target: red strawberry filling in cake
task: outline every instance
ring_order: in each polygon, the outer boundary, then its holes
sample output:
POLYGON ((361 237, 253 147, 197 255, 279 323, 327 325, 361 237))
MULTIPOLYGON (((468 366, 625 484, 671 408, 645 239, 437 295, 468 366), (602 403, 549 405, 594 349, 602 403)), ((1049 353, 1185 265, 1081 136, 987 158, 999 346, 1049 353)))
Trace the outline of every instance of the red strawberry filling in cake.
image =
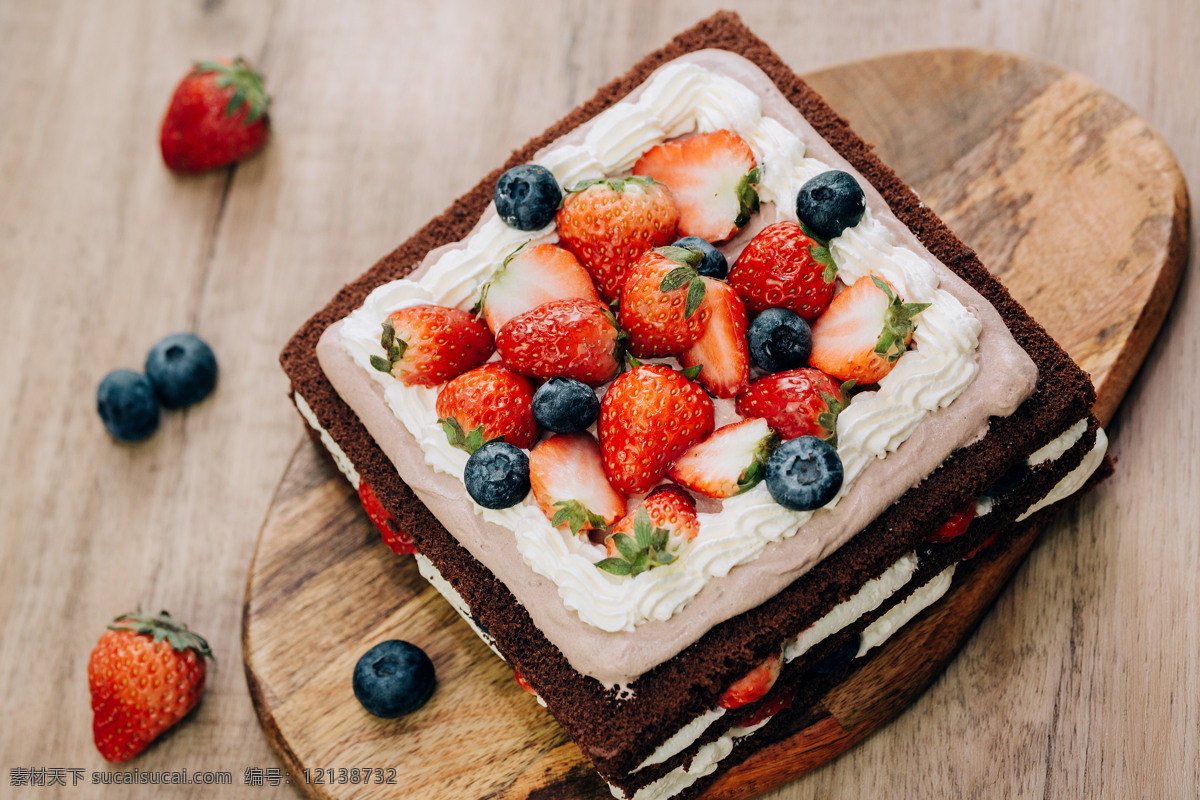
MULTIPOLYGON (((874 184, 826 141, 756 65, 728 51, 701 50, 668 62, 620 101, 543 147, 530 159, 562 187, 556 215, 485 212, 466 238, 429 252, 409 276, 376 286, 352 312, 325 330, 314 350, 321 370, 411 491, 439 520, 464 555, 419 557, 420 569, 563 722, 619 796, 648 800, 693 791, 737 745, 784 714, 804 688, 792 664, 814 674, 838 674, 943 595, 959 562, 980 552, 993 508, 1031 493, 1048 505, 1084 486, 1104 459, 1104 436, 1087 416, 1028 445, 1042 448, 1023 460, 1017 448, 996 459, 1013 465, 1007 486, 983 469, 951 509, 911 499, 946 463, 975 447, 1036 393, 1040 369, 990 301, 931 252, 896 215, 874 184), (637 707, 660 679, 749 614, 783 614, 782 600, 832 580, 820 603, 794 604, 777 631, 747 640, 717 678, 661 714, 654 741, 630 743, 626 733, 651 726, 637 707), (552 669, 507 646, 505 631, 481 629, 470 584, 443 572, 456 558, 471 558, 504 588, 554 652, 552 669), (858 555, 885 516, 904 513, 925 538, 858 555), (620 707, 606 729, 561 699, 574 691, 620 707), (700 236, 732 265, 727 276, 710 269, 710 250, 678 240, 700 236), (554 682, 567 668, 577 676, 573 689, 554 682), (547 224, 525 231, 509 220, 530 218, 547 224)), ((398 528, 297 389, 297 404, 360 492, 373 520, 396 539, 398 528)))

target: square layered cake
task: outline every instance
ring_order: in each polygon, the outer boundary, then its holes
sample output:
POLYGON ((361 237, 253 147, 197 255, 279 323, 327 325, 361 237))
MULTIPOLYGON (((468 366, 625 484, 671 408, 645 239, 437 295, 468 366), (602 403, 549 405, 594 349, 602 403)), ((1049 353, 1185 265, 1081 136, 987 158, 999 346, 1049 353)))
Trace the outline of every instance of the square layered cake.
MULTIPOLYGON (((521 677, 620 797, 641 799, 694 796, 722 770, 798 729, 811 702, 873 656, 881 643, 1060 505, 1107 474, 1106 439, 1091 412, 1095 394, 1086 376, 933 213, 812 90, 731 14, 719 14, 681 35, 525 146, 442 214, 343 290, 293 337, 282 356, 297 408, 347 478, 372 496, 412 544, 421 572, 521 677), (583 416, 577 432, 550 433, 544 415, 518 408, 525 432, 474 430, 453 414, 446 387, 478 370, 513 374, 526 395, 577 378, 599 402, 565 402, 583 416), (568 226, 569 205, 594 186, 618 193, 626 184, 666 186, 677 210, 662 236, 613 264, 598 258, 568 226), (567 197, 532 226, 496 211, 496 186, 508 169, 536 164, 567 197), (827 293, 813 302, 792 265, 762 279, 756 259, 780 230, 795 230, 827 293), (716 211, 678 176, 710 155, 713 140, 736 141, 751 160, 717 184, 716 211), (859 209, 824 231, 796 199, 833 173, 858 189, 859 209), (749 349, 747 329, 779 341, 772 317, 801 319, 811 345, 800 362, 781 365, 749 349), (505 471, 500 501, 463 475, 502 445, 532 476, 524 482, 505 471), (411 334, 406 315, 425 308, 454 309, 472 340, 411 334), (584 282, 573 290, 543 259, 488 300, 484 289, 542 245, 584 282), (606 321, 615 342, 577 347, 583 326, 546 310, 550 305, 606 321), (678 238, 703 233, 715 242, 730 272, 700 269, 704 249, 671 248, 678 238), (885 319, 859 358, 846 343, 875 308, 885 319), (660 390, 683 408, 687 423, 661 416, 660 390), (806 381, 820 413, 790 393, 806 381), (646 293, 653 312, 638 317, 634 293, 646 293), (654 172, 665 153, 687 168, 654 172)), ((490 410, 533 401, 488 395, 490 382, 461 382, 458 402, 490 410)))

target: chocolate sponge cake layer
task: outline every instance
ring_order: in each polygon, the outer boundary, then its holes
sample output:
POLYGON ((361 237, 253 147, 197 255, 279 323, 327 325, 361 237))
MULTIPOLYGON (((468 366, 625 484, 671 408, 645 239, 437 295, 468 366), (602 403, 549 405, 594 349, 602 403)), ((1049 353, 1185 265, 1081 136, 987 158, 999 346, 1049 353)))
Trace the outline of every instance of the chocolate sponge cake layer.
POLYGON ((605 776, 624 776, 688 720, 712 707, 724 688, 861 586, 866 576, 877 575, 900 556, 922 546, 932 531, 1037 449, 1089 414, 1095 396, 1087 377, 984 268, 975 256, 817 95, 731 13, 709 18, 645 59, 521 149, 446 210, 338 294, 294 335, 280 358, 294 388, 388 510, 489 631, 501 652, 527 679, 567 731, 605 776), (990 301, 1039 370, 1035 392, 1012 416, 992 419, 987 437, 959 451, 834 554, 767 603, 715 627, 677 657, 654 668, 630 685, 635 698, 624 701, 597 681, 579 675, 534 624, 508 589, 464 550, 402 482, 390 462, 322 373, 314 351, 324 329, 357 308, 372 289, 409 273, 431 249, 465 238, 491 201, 494 183, 505 168, 529 161, 535 152, 622 98, 661 65, 685 53, 706 48, 721 48, 740 54, 760 67, 817 131, 881 193, 895 215, 910 228, 929 251, 990 301))

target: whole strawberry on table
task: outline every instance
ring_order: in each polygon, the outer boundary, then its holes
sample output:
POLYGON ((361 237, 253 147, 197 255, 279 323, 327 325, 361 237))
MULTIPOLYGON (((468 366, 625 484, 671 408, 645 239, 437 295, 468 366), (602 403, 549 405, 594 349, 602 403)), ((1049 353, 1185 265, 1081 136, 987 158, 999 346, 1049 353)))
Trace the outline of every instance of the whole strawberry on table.
POLYGON ((164 163, 173 171, 195 173, 226 166, 251 156, 263 147, 269 136, 269 102, 262 76, 242 57, 196 62, 175 90, 161 124, 160 146, 164 163))
POLYGON ((140 610, 136 613, 124 614, 115 619, 93 648, 88 665, 88 680, 93 712, 93 730, 95 745, 105 760, 117 763, 127 761, 137 755, 158 736, 181 720, 198 704, 205 688, 206 659, 214 657, 206 640, 163 611, 156 615, 143 614, 140 610))

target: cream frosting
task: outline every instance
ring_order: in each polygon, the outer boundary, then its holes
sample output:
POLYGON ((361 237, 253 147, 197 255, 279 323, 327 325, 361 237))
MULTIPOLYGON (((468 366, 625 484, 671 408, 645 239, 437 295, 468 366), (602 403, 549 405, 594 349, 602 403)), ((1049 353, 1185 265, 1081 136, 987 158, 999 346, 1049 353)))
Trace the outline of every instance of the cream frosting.
POLYGON ((1044 508, 1070 496, 1082 488, 1087 481, 1103 461, 1108 445, 1108 439, 1103 429, 1097 429, 1095 443, 1076 468, 1069 473, 1060 481, 1041 499, 1016 518, 1016 522, 1021 522, 1044 508))
MULTIPOLYGON (((405 479, 473 554, 501 577, 575 668, 609 684, 622 683, 678 652, 718 621, 741 612, 770 596, 839 546, 954 450, 985 434, 987 416, 1010 414, 1031 390, 1037 373, 986 301, 933 259, 892 215, 872 187, 860 178, 869 199, 864 221, 830 246, 846 280, 874 271, 887 277, 907 300, 934 304, 918 317, 916 344, 876 392, 860 394, 839 420, 840 445, 850 484, 865 483, 856 494, 848 484, 835 502, 838 508, 813 514, 791 512, 774 503, 762 485, 725 503, 720 511, 702 517, 701 534, 676 563, 629 580, 611 577, 591 566, 600 556, 592 546, 555 530, 531 504, 481 514, 484 525, 468 523, 462 510, 461 470, 467 454, 449 447, 432 414, 437 390, 406 387, 364 364, 378 347, 379 322, 395 307, 428 302, 470 305, 480 284, 510 248, 504 237, 514 234, 489 212, 466 242, 434 252, 411 279, 381 286, 339 328, 331 328, 340 349, 358 364, 356 379, 344 374, 324 337, 318 351, 322 366, 344 398, 365 375, 418 445, 425 465, 458 481, 457 499, 447 483, 414 473, 411 457, 384 446, 405 479), (551 581, 563 607, 603 632, 648 633, 637 642, 624 640, 605 666, 593 653, 614 651, 544 604, 545 584, 499 563, 501 547, 478 538, 491 524, 516 532, 517 548, 527 567, 551 581), (734 583, 752 586, 750 593, 733 592, 734 585, 707 592, 716 579, 736 577, 735 566, 765 561, 758 556, 794 537, 783 558, 734 583), (983 362, 991 363, 984 386, 973 380, 983 362), (663 637, 659 622, 670 618, 673 635, 663 637)), ((734 93, 724 112, 693 112, 695 128, 734 127, 762 152, 764 200, 786 197, 808 176, 831 166, 852 171, 800 117, 760 71, 734 55, 709 52, 666 66, 631 100, 615 105, 612 126, 605 114, 539 156, 567 184, 606 159, 605 173, 629 168, 617 145, 590 148, 599 155, 588 161, 573 140, 622 141, 630 151, 647 148, 639 138, 631 144, 625 128, 647 98, 671 98, 670 123, 659 127, 663 138, 688 132, 681 109, 701 97, 703 110, 717 91, 734 93), (805 166, 790 176, 771 159, 775 150, 805 166), (759 132, 741 119, 757 114, 759 132), (719 71, 738 73, 737 82, 719 71), (803 141, 788 130, 803 131, 803 141)), ((387 425, 348 400, 378 441, 387 425)), ((774 208, 776 218, 790 215, 789 202, 774 208)), ((531 238, 553 240, 552 226, 531 238)))

